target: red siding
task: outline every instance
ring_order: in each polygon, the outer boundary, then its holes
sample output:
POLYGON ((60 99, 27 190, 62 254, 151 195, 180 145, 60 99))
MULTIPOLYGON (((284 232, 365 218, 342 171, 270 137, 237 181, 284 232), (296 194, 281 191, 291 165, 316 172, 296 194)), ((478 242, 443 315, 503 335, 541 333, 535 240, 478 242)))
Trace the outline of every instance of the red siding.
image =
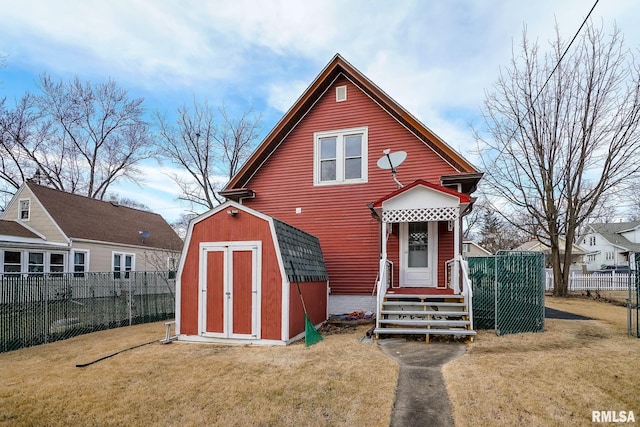
POLYGON ((242 211, 237 216, 232 217, 223 210, 194 225, 185 260, 181 277, 181 307, 180 334, 197 335, 198 315, 198 284, 199 246, 200 242, 237 241, 262 241, 261 308, 261 339, 281 340, 281 320, 282 280, 270 229, 268 222, 242 211))
MULTIPOLYGON (((315 325, 326 320, 326 313, 327 289, 326 282, 306 282, 300 284, 300 289, 302 293, 310 320, 315 325)), ((305 331, 304 312, 298 289, 295 283, 291 283, 290 288, 289 333, 291 338, 305 331)))
POLYGON ((249 206, 317 236, 320 240, 329 275, 332 294, 367 294, 372 291, 377 275, 379 252, 379 222, 372 218, 367 204, 397 189, 388 170, 381 170, 375 165, 384 149, 401 150, 408 152, 407 159, 398 170, 398 180, 407 184, 417 179, 423 179, 438 184, 441 175, 458 172, 396 121, 348 80, 343 78, 337 80, 248 182, 240 184, 257 192, 255 199, 243 201, 249 206), (313 132, 336 130, 368 126, 368 183, 317 187, 313 187, 313 132), (347 84, 348 101, 335 103, 335 86, 347 84), (303 209, 301 214, 295 214, 296 207, 303 209))
POLYGON ((438 282, 441 287, 445 282, 445 276, 446 268, 445 263, 454 257, 454 231, 448 231, 448 222, 438 222, 438 233, 439 237, 438 242, 438 282))

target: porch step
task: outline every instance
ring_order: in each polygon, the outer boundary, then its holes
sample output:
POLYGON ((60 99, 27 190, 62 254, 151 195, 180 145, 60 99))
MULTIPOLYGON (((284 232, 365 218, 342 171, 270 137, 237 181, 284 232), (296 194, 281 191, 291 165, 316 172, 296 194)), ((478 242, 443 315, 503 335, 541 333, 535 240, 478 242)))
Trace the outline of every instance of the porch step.
POLYGON ((384 310, 380 310, 382 315, 424 315, 447 316, 467 316, 469 311, 446 311, 424 310, 384 310))
POLYGON ((426 326, 430 325, 437 326, 460 326, 465 327, 471 324, 469 320, 428 319, 379 319, 380 324, 400 325, 413 326, 426 326))
POLYGON ((383 296, 387 299, 391 298, 399 300, 413 299, 428 300, 449 300, 453 299, 458 300, 463 300, 465 296, 461 295, 449 295, 427 294, 397 294, 387 293, 383 296))
POLYGON ((408 334, 435 335, 444 335, 467 336, 475 336, 476 332, 472 330, 462 329, 439 329, 417 328, 377 328, 372 332, 375 334, 394 334, 403 335, 408 334))
POLYGON ((430 306, 447 307, 464 307, 466 304, 463 302, 445 302, 433 301, 429 302, 415 301, 394 301, 386 300, 383 302, 383 306, 416 306, 420 305, 421 306, 426 305, 430 306))

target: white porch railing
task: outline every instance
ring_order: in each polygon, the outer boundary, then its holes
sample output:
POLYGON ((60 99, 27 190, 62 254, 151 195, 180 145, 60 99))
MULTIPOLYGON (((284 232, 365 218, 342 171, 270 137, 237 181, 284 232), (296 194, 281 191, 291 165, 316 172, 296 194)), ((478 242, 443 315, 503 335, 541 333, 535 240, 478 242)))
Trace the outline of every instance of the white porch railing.
MULTIPOLYGON (((597 291, 624 291, 628 290, 629 284, 629 274, 617 274, 612 271, 612 274, 586 274, 571 272, 569 276, 568 291, 575 291, 592 290, 597 291)), ((547 271, 546 276, 545 291, 552 291, 554 287, 554 277, 552 271, 547 271)), ((634 277, 632 273, 632 289, 635 289, 634 277)))
POLYGON ((460 266, 460 270, 462 278, 462 293, 465 297, 470 324, 469 329, 473 331, 473 305, 472 307, 473 293, 471 283, 469 276, 469 270, 467 261, 457 254, 458 261, 460 266))
POLYGON ((385 295, 387 291, 391 284, 393 267, 393 263, 386 259, 380 259, 379 264, 379 280, 377 284, 376 321, 376 328, 380 328, 380 314, 385 295))

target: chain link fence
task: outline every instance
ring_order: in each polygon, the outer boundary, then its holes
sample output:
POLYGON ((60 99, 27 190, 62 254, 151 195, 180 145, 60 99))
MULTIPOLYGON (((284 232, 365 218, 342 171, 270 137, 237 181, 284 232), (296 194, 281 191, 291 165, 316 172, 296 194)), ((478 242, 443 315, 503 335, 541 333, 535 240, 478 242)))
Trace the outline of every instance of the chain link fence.
POLYGON ((528 332, 540 332, 544 330, 544 289, 545 285, 544 262, 544 257, 543 253, 499 251, 494 257, 472 257, 468 259, 474 298, 474 324, 476 329, 495 329, 496 333, 500 335, 528 332))
POLYGON ((86 333, 129 325, 152 322, 173 318, 175 314, 175 272, 154 272, 92 273, 67 273, 0 275, 0 352, 4 352, 69 338, 86 333))

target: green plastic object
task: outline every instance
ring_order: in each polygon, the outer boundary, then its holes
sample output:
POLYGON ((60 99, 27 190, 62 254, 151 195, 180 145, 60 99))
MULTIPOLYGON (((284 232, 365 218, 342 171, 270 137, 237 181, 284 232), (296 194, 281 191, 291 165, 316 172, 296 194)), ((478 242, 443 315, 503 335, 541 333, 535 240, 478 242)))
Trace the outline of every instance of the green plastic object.
POLYGON ((305 343, 306 347, 308 347, 319 342, 323 340, 322 336, 317 330, 305 312, 305 343))

